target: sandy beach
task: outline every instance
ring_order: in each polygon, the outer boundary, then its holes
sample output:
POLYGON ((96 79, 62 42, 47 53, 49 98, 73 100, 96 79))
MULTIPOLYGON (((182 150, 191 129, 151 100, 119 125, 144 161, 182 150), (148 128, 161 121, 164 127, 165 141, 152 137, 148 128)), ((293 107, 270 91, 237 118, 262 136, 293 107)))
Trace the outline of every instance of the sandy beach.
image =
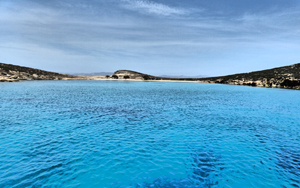
POLYGON ((62 80, 95 80, 112 81, 135 81, 142 82, 140 81, 145 82, 174 82, 191 83, 198 83, 201 81, 198 81, 194 80, 196 81, 182 80, 151 80, 135 79, 119 79, 107 78, 104 76, 81 76, 83 77, 69 78, 65 78, 62 80))

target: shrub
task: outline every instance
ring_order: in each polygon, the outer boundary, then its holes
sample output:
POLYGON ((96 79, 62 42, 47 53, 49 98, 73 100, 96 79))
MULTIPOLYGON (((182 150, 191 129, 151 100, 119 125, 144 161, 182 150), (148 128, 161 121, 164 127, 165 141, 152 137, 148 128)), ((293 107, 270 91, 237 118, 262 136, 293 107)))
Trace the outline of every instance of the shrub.
POLYGON ((149 75, 143 75, 143 79, 145 80, 149 80, 150 79, 149 75))
POLYGON ((112 75, 112 78, 117 79, 118 79, 118 76, 116 75, 112 75))

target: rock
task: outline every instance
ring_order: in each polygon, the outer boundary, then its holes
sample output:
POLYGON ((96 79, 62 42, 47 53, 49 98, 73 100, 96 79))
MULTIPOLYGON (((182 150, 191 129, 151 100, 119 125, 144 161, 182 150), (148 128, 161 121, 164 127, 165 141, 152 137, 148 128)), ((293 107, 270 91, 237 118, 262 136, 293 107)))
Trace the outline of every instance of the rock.
POLYGON ((37 74, 33 74, 32 77, 36 79, 39 77, 37 74))

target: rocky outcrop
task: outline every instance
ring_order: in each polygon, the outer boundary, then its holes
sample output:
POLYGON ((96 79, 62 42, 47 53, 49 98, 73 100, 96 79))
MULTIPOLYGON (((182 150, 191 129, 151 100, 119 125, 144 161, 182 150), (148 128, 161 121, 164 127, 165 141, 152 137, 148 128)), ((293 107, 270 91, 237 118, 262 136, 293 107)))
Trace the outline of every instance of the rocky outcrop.
POLYGON ((300 89, 300 62, 299 64, 271 69, 247 73, 230 75, 226 76, 216 77, 205 78, 199 79, 200 82, 207 83, 218 83, 223 84, 240 85, 255 86, 260 87, 281 88, 296 89, 300 89))
POLYGON ((52 72, 40 70, 41 69, 36 69, 25 67, 8 64, 0 63, 0 82, 14 82, 22 80, 55 80, 72 79, 77 77, 75 76, 69 75, 52 72))

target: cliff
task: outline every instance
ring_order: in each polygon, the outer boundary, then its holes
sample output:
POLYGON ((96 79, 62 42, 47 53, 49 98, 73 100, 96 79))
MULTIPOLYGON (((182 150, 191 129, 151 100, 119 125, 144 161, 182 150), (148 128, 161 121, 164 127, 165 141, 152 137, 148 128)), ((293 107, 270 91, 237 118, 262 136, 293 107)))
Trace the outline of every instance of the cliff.
POLYGON ((14 82, 22 80, 56 80, 69 79, 76 78, 76 76, 69 75, 52 72, 36 69, 20 66, 8 64, 0 63, 0 82, 14 82))
POLYGON ((236 74, 224 76, 203 78, 199 79, 200 82, 209 83, 231 84, 234 85, 244 85, 262 87, 282 88, 295 89, 300 89, 300 63, 292 65, 265 70, 246 73, 236 74))

